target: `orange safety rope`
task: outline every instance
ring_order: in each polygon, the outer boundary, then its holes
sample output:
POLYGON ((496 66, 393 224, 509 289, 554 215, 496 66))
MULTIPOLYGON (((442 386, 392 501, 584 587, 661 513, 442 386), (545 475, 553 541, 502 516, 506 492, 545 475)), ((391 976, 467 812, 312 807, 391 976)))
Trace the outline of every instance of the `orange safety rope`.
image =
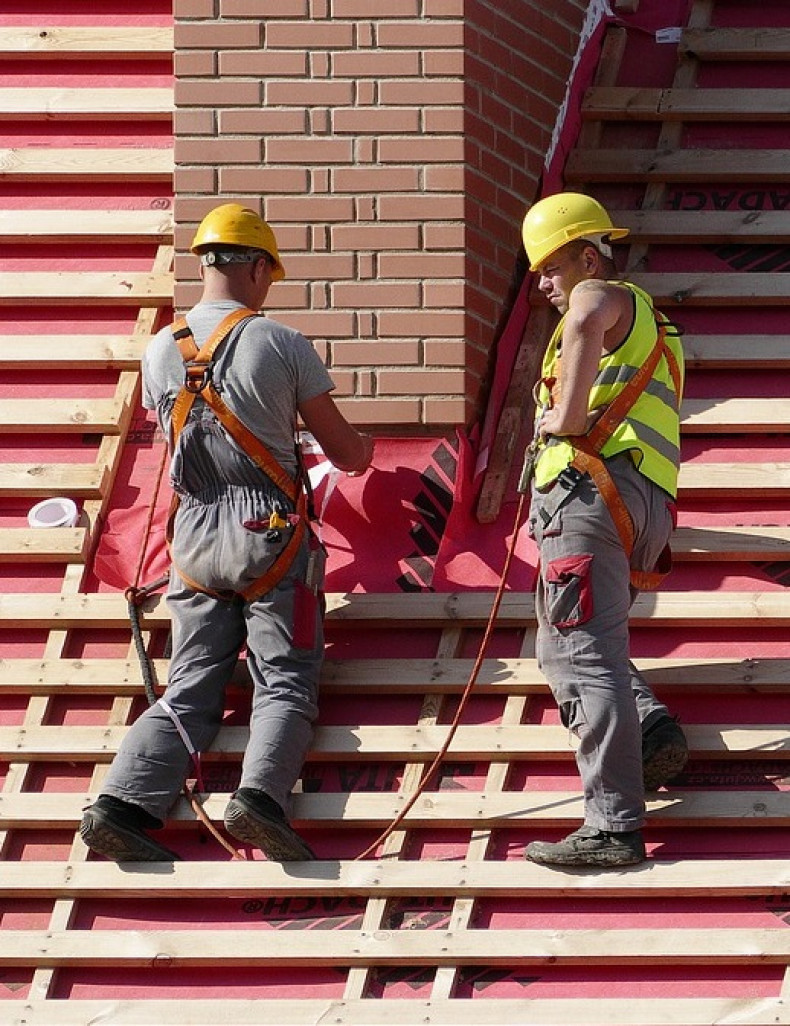
POLYGON ((515 551, 523 509, 528 493, 521 492, 514 521, 513 533, 489 617, 477 656, 446 737, 439 751, 423 776, 417 789, 409 798, 405 806, 379 837, 360 854, 356 857, 355 861, 367 858, 388 837, 395 831, 424 792, 426 787, 446 755, 480 672, 492 634, 503 596, 508 575, 515 551))
MULTIPOLYGON (((512 537, 479 650, 446 737, 439 751, 423 776, 419 785, 402 810, 375 841, 356 857, 355 861, 365 859, 398 828, 423 793, 448 751, 467 705, 480 672, 489 645, 504 593, 507 579, 514 556, 524 505, 528 495, 524 492, 520 494, 514 521, 512 537)), ((245 860, 244 855, 230 845, 214 826, 201 805, 195 789, 184 783, 184 792, 198 818, 235 860, 245 860)), ((150 533, 155 503, 167 454, 167 447, 165 446, 155 489, 148 517, 141 556, 138 563, 135 585, 129 592, 140 593, 139 578, 150 533)))

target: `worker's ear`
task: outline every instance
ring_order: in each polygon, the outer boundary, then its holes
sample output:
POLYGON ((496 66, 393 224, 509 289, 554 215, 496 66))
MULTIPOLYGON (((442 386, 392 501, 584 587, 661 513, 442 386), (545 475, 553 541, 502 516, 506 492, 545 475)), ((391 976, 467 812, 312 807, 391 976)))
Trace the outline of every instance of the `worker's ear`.
POLYGON ((596 247, 591 244, 583 246, 582 255, 582 262, 586 273, 590 274, 594 274, 598 271, 600 263, 600 254, 596 247))
POLYGON ((269 266, 269 261, 268 257, 262 257, 255 260, 252 266, 252 277, 257 282, 263 279, 269 266))

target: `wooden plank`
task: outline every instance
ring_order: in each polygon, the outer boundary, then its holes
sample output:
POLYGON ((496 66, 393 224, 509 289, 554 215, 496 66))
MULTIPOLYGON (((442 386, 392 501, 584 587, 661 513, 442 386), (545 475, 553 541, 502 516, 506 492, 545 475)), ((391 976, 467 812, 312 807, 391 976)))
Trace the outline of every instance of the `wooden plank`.
POLYGON ((754 497, 783 494, 790 488, 790 464, 782 462, 757 464, 735 463, 693 463, 687 461, 681 465, 679 480, 680 490, 683 494, 691 496, 708 495, 715 493, 717 497, 743 497, 752 492, 754 497))
POLYGON ((234 930, 79 930, 51 931, 18 929, 0 934, 0 963, 6 966, 146 967, 166 961, 168 968, 232 966, 441 965, 533 966, 550 964, 595 966, 604 965, 682 965, 784 965, 790 963, 790 931, 777 927, 765 929, 693 929, 654 928, 648 931, 629 929, 561 929, 545 931, 531 929, 334 931, 329 944, 325 931, 246 930, 243 945, 234 930))
POLYGON ((676 149, 666 152, 644 149, 602 148, 597 150, 577 149, 569 154, 565 170, 565 178, 568 183, 589 182, 662 182, 713 183, 723 181, 730 183, 747 183, 788 182, 790 175, 786 150, 763 150, 741 149, 729 151, 724 160, 719 149, 676 149))
MULTIPOLYGON (((323 1020, 336 1026, 412 1026, 417 1022, 429 1026, 479 1026, 485 1022, 501 1026, 643 1026, 647 1023, 677 1023, 686 1026, 708 1026, 712 1023, 732 1023, 741 1026, 789 1026, 790 1006, 780 997, 750 997, 660 998, 650 997, 607 998, 504 998, 446 999, 442 1001, 397 998, 376 1000, 374 1010, 370 999, 266 999, 266 1017, 278 1026, 313 1026, 323 1020)), ((87 1023, 111 1022, 113 1026, 161 1026, 165 1023, 183 1026, 261 1026, 261 1002, 249 999, 125 999, 117 997, 98 999, 40 1000, 5 1001, 14 1026, 83 1026, 87 1023)))
POLYGON ((682 34, 679 46, 679 53, 702 60, 715 61, 782 61, 790 59, 790 29, 782 27, 757 27, 735 28, 719 26, 696 29, 687 29, 682 34))
MULTIPOLYGON (((318 726, 309 758, 322 761, 365 761, 371 758, 387 762, 423 762, 433 760, 446 740, 449 730, 444 726, 318 726)), ((111 761, 128 729, 112 726, 102 727, 75 725, 66 730, 58 726, 0 726, 0 756, 18 761, 60 759, 77 762, 111 761)), ((504 727, 460 725, 453 736, 448 755, 450 759, 476 759, 494 762, 506 760, 544 758, 571 761, 574 757, 565 728, 553 725, 504 727)), ((693 725, 683 727, 693 757, 720 758, 745 757, 758 761, 783 759, 790 756, 790 740, 786 728, 773 725, 693 725)), ((241 757, 249 737, 249 728, 242 726, 221 728, 212 746, 203 754, 207 762, 241 757)))
POLYGON ((77 306, 105 305, 142 306, 167 306, 173 302, 173 277, 171 272, 103 271, 65 272, 6 272, 0 279, 0 305, 35 302, 77 306))
MULTIPOLYGON (((721 272, 671 271, 645 272, 633 269, 627 275, 629 281, 640 286, 652 295, 657 307, 663 310, 672 318, 682 323, 682 306, 700 306, 721 307, 766 305, 774 307, 783 307, 790 304, 790 289, 788 285, 788 274, 781 272, 733 272, 725 270, 721 272), (680 314, 673 308, 681 308, 680 314)), ((535 305, 544 304, 545 300, 533 290, 531 298, 535 305)), ((777 336, 777 344, 781 343, 781 336, 777 336)))
POLYGON ((5 240, 17 243, 46 241, 51 242, 113 243, 118 241, 129 242, 173 242, 173 216, 170 210, 156 210, 82 209, 70 208, 66 210, 14 209, 0 210, 0 231, 5 240))
POLYGON ((29 86, 24 88, 0 88, 0 120, 69 120, 116 121, 120 119, 139 121, 170 121, 174 108, 172 88, 149 87, 129 88, 118 87, 110 89, 94 88, 36 87, 29 86))
POLYGON ((684 210, 618 210, 611 212, 617 225, 631 229, 628 241, 668 245, 683 244, 697 245, 722 242, 760 244, 785 241, 790 232, 790 210, 737 210, 717 211, 688 209, 684 210))
MULTIPOLYGON (((583 797, 578 791, 496 790, 486 789, 479 791, 431 791, 417 799, 402 821, 407 829, 503 829, 572 827, 584 819, 583 797)), ((693 791, 684 789, 647 793, 647 831, 659 828, 694 829, 704 827, 759 830, 790 825, 787 791, 778 791, 768 782, 762 789, 693 791)), ((340 829, 383 828, 393 821, 410 796, 402 792, 382 793, 358 792, 302 793, 293 796, 292 821, 302 827, 340 829)), ((96 798, 93 794, 8 793, 0 798, 0 829, 63 830, 76 828, 87 805, 96 798)), ((211 820, 221 823, 230 794, 214 792, 203 797, 203 808, 211 820)), ((170 826, 193 828, 195 813, 185 800, 178 802, 167 819, 170 826)))
POLYGON ((683 527, 676 530, 672 538, 672 548, 675 559, 681 561, 736 560, 751 561, 790 560, 790 527, 760 527, 683 527))
POLYGON ((149 59, 153 56, 169 56, 173 50, 173 30, 171 26, 78 26, 38 25, 34 26, 0 26, 0 55, 6 58, 81 59, 107 60, 110 56, 114 59, 149 59))
MULTIPOLYGON (((461 658, 393 659, 324 660, 321 682, 322 694, 347 694, 357 697, 369 693, 393 695, 426 694, 459 694, 467 684, 475 661, 461 658)), ((143 687, 140 665, 135 659, 42 659, 0 658, 0 690, 3 694, 52 695, 142 695, 143 687)), ((701 693, 787 693, 790 689, 790 658, 741 659, 672 657, 639 659, 639 668, 653 689, 701 693)), ((475 694, 523 695, 548 692, 548 686, 534 658, 498 658, 482 660, 475 684, 475 694)), ((249 678, 243 661, 237 667, 234 686, 249 689, 249 678)), ((152 660, 157 681, 167 680, 167 659, 152 660)))
MULTIPOLYGON (((370 593, 349 594, 331 593, 327 595, 327 625, 385 627, 401 630, 427 629, 445 626, 449 619, 459 626, 473 627, 486 626, 494 595, 489 592, 463 592, 459 593, 412 593, 407 596, 370 593)), ((668 624, 738 626, 758 623, 762 626, 786 626, 790 617, 790 592, 778 591, 707 591, 663 592, 639 595, 631 609, 631 623, 642 626, 665 628, 668 624)), ((0 625, 18 629, 59 627, 63 629, 89 627, 95 630, 128 627, 128 609, 124 596, 117 593, 94 593, 71 596, 48 594, 15 593, 0 595, 0 625)), ((522 626, 534 620, 534 593, 506 591, 501 602, 497 623, 503 627, 522 626)), ((169 627, 169 616, 164 598, 156 595, 145 601, 140 610, 142 630, 169 627)))
POLYGON ((711 859, 698 860, 653 860, 612 873, 564 872, 518 859, 482 862, 441 860, 318 860, 293 872, 286 865, 267 861, 214 861, 208 874, 205 862, 175 862, 163 874, 161 865, 138 863, 122 867, 110 862, 7 861, 0 878, 0 895, 22 898, 69 897, 136 899, 142 892, 149 898, 195 897, 218 898, 247 897, 254 892, 274 896, 315 894, 361 896, 374 893, 390 897, 447 895, 496 898, 560 896, 577 899, 621 896, 737 897, 783 895, 790 886, 790 867, 787 859, 711 859))
POLYGON ((723 399, 685 399, 681 407, 681 430, 683 435, 720 433, 742 434, 767 433, 790 430, 790 402, 782 399, 741 399, 737 398, 723 399))
MULTIPOLYGON (((640 670, 652 688, 720 692, 730 690, 756 692, 790 689, 790 659, 741 659, 671 657, 666 659, 644 658, 638 660, 640 670)), ((329 659, 324 664, 321 687, 323 692, 332 693, 372 690, 376 693, 402 693, 418 687, 424 690, 458 691, 467 684, 474 660, 454 659, 421 660, 401 659, 391 660, 369 659, 337 661, 329 659)), ((474 689, 484 692, 528 693, 546 689, 547 685, 535 659, 483 659, 474 689)), ((22 670, 24 680, 63 676, 58 669, 42 668, 40 661, 33 661, 29 668, 24 660, 22 670)), ((12 681, 17 677, 16 661, 0 662, 0 687, 6 680, 6 663, 12 681)))
MULTIPOLYGON (((78 659, 55 658, 51 659, 0 659, 0 689, 13 693, 48 694, 74 692, 88 694, 142 694, 143 685, 139 661, 126 659, 78 659)), ((166 680, 168 660, 157 659, 152 662, 157 679, 166 680)), ((33 530, 33 535, 50 534, 59 534, 63 532, 33 530)))
POLYGON ((743 497, 750 491, 755 498, 767 495, 783 495, 790 485, 790 464, 782 463, 743 464, 735 463, 693 463, 687 462, 680 465, 679 483, 682 494, 696 497, 714 492, 718 498, 737 496, 743 497))
POLYGON ((85 561, 89 538, 88 531, 83 527, 46 530, 30 528, 0 528, 0 560, 7 563, 41 563, 45 562, 66 563, 81 563, 85 561))
POLYGON ((65 335, 0 335, 0 365, 10 369, 47 369, 51 368, 88 369, 97 368, 138 370, 142 355, 150 340, 150 336, 100 335, 65 335))
MULTIPOLYGON (((435 693, 457 694, 465 687, 474 664, 474 660, 461 658, 395 659, 325 660, 321 680, 321 693, 358 695, 362 693, 390 694, 435 693)), ((140 667, 136 660, 114 659, 40 659, 0 658, 0 690, 5 694, 75 694, 141 695, 143 686, 140 667)), ((790 691, 790 659, 775 658, 734 660, 718 658, 674 658, 639 659, 640 670, 654 689, 761 693, 790 691)), ((483 659, 475 684, 475 693, 517 695, 546 692, 548 687, 535 659, 525 658, 483 659)), ((249 689, 249 680, 243 660, 236 669, 235 686, 249 689)), ((153 659, 156 680, 166 681, 168 660, 153 659)))
POLYGON ((768 369, 783 370, 790 367, 790 348, 785 344, 785 335, 702 335, 686 334, 682 340, 688 369, 719 368, 768 369))
POLYGON ((719 273, 691 272, 634 272, 629 275, 630 279, 650 293, 658 307, 709 306, 745 306, 763 304, 774 306, 784 306, 790 304, 790 291, 787 274, 779 272, 772 273, 725 272, 719 273))
POLYGON ((660 89, 624 86, 599 86, 588 89, 582 102, 581 113, 584 118, 620 121, 732 121, 742 115, 751 121, 783 122, 790 119, 790 107, 787 102, 787 93, 785 89, 673 88, 660 89))
POLYGON ((533 421, 535 410, 533 387, 539 376, 544 351, 551 333, 550 328, 556 321, 556 312, 543 306, 529 313, 515 358, 511 378, 500 414, 475 512, 479 523, 491 523, 498 517, 511 474, 516 448, 522 440, 520 456, 524 453, 531 433, 525 426, 533 421))
POLYGON ((21 463, 19 464, 0 464, 0 494, 9 497, 41 498, 64 495, 74 498, 101 498, 107 482, 106 468, 87 463, 71 464, 41 464, 21 463))
POLYGON ((122 411, 121 405, 114 399, 94 399, 84 400, 75 399, 4 399, 0 408, 0 435, 15 432, 66 434, 97 433, 115 434, 119 433, 119 421, 122 411))
POLYGON ((83 148, 74 146, 69 148, 41 147, 0 149, 0 180, 34 182, 69 181, 159 182, 170 184, 174 167, 172 148, 115 147, 83 148))

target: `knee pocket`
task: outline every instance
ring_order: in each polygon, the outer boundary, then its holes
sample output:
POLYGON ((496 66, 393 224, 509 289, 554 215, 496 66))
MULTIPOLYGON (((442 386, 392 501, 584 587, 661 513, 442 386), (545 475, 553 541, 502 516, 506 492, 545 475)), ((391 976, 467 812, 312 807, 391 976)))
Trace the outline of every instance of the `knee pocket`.
POLYGON ((560 556, 547 563, 544 574, 547 616, 550 623, 556 628, 566 628, 578 626, 590 620, 593 614, 593 598, 591 576, 593 556, 589 554, 560 556))
POLYGON ((558 705, 559 712, 562 725, 577 737, 582 738, 588 730, 588 726, 580 698, 577 698, 563 702, 558 705))

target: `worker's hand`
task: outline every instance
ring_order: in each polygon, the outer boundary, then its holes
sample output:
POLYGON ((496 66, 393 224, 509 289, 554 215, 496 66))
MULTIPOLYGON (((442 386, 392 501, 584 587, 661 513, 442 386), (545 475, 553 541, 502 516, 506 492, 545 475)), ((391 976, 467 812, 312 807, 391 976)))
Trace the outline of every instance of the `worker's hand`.
POLYGON ((363 445, 363 461, 361 466, 354 470, 347 472, 349 477, 355 477, 360 476, 368 470, 372 461, 374 452, 374 442, 372 436, 363 432, 359 432, 363 445))
POLYGON ((537 428, 540 438, 544 440, 548 435, 561 436, 583 435, 587 433, 603 412, 603 408, 599 408, 586 414, 583 418, 577 416, 572 418, 561 403, 556 406, 545 411, 538 420, 537 428))
POLYGON ((543 411, 536 425, 537 433, 540 439, 545 442, 546 438, 551 435, 562 435, 570 433, 564 429, 563 418, 559 406, 555 406, 543 411))

